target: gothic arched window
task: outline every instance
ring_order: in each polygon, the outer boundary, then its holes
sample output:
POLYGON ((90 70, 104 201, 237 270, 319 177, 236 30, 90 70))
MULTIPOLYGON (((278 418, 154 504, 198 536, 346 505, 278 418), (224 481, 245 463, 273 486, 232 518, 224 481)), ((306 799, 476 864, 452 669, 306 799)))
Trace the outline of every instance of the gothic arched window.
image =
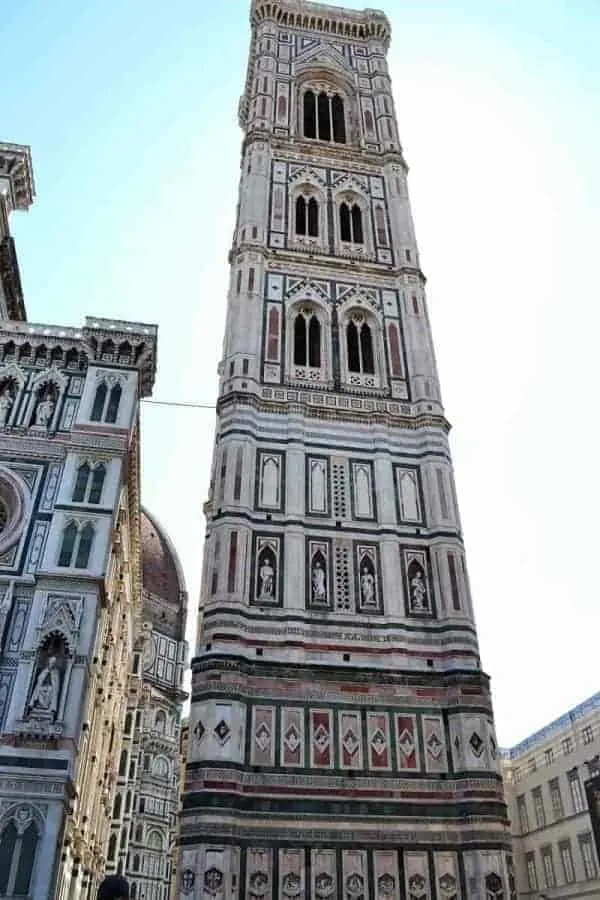
POLYGON ((79 541, 75 563, 75 568, 83 569, 87 568, 94 536, 94 531, 93 526, 88 522, 82 529, 79 537, 79 541))
POLYGON ((84 502, 87 490, 88 482, 91 470, 88 463, 84 462, 77 470, 77 476, 72 498, 73 502, 84 502))
POLYGON ((363 321, 356 321, 352 320, 348 324, 346 329, 348 372, 364 374, 374 374, 374 358, 372 336, 371 330, 368 324, 363 321))
POLYGON ((70 567, 72 560, 76 541, 78 534, 78 530, 77 526, 74 522, 70 522, 64 529, 62 543, 58 563, 58 567, 70 567))
POLYGON ((346 143, 346 130, 345 123, 344 102, 338 93, 331 95, 322 90, 317 97, 313 90, 309 89, 303 95, 303 131, 304 137, 330 142, 341 143, 346 143))
POLYGON ((340 204, 340 237, 342 242, 363 243, 362 212, 359 205, 355 203, 350 205, 345 201, 340 204))
POLYGON ((107 858, 108 856, 108 860, 114 861, 116 854, 117 837, 116 833, 112 833, 109 840, 107 858))
POLYGON ((294 323, 294 365, 321 368, 321 327, 318 319, 314 313, 309 315, 301 312, 296 317, 294 323))
POLYGON ((122 392, 121 385, 117 384, 112 387, 106 412, 105 421, 110 424, 114 424, 117 420, 118 413, 122 392))
POLYGON ((91 485, 89 493, 88 502, 91 504, 98 504, 101 498, 106 472, 106 467, 102 464, 100 464, 95 467, 93 471, 91 485))
POLYGON ((122 802, 121 794, 116 794, 113 809, 113 819, 119 819, 121 814, 122 802))
POLYGON ((317 138, 316 125, 316 99, 313 90, 309 90, 304 93, 303 104, 304 132, 304 136, 308 138, 317 138))
POLYGON ((92 421, 101 421, 104 409, 107 393, 107 385, 102 381, 98 386, 96 390, 94 401, 90 417, 92 421))
POLYGON ((295 234, 301 236, 318 237, 318 201, 313 197, 309 197, 308 200, 302 194, 296 199, 295 210, 295 234))

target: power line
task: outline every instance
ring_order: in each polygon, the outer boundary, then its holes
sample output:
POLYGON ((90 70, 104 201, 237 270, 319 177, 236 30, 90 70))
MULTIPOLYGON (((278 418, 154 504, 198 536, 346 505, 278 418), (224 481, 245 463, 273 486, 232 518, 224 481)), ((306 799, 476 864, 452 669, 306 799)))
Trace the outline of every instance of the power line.
POLYGON ((204 409, 216 409, 216 404, 207 404, 187 402, 169 401, 154 400, 143 398, 143 404, 150 404, 160 406, 185 408, 204 409))

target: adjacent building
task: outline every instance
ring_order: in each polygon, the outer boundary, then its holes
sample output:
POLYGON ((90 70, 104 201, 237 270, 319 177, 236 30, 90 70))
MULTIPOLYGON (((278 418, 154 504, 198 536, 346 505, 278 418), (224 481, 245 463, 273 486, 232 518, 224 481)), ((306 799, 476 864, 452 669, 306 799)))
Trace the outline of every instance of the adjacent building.
POLYGON ((30 154, 27 147, 0 143, 0 896, 63 900, 92 900, 103 873, 115 868, 138 878, 144 900, 166 900, 178 794, 179 721, 181 712, 186 596, 180 566, 163 530, 140 506, 139 401, 151 394, 155 377, 157 329, 152 325, 87 317, 82 327, 27 323, 14 243, 9 230, 9 214, 32 204, 34 189, 30 154))
POLYGON ((182 899, 378 898, 507 900, 512 894, 511 847, 488 679, 481 666, 448 440, 449 426, 441 399, 426 298, 387 61, 391 27, 384 14, 371 9, 362 12, 297 0, 252 0, 250 59, 238 116, 244 136, 219 388, 212 485, 205 509, 207 522, 199 632, 193 669, 188 756, 182 813, 179 895, 182 899))
POLYGON ((519 897, 576 898, 600 898, 600 871, 584 784, 591 778, 600 774, 600 692, 508 751, 502 751, 506 795, 512 826, 516 881, 519 897))

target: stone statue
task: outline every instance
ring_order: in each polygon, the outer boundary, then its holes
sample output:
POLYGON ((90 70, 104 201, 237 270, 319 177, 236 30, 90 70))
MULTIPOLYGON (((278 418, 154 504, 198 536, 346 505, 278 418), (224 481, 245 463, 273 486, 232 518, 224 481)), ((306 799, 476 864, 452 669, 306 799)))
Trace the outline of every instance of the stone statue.
POLYGON ((363 605, 373 605, 374 601, 374 577, 364 566, 360 580, 363 605))
POLYGON ((259 598, 269 598, 273 596, 274 578, 274 570, 271 564, 270 557, 266 556, 259 571, 260 586, 259 587, 259 598))
POLYGON ((37 426, 48 427, 51 422, 55 407, 55 402, 51 395, 47 394, 38 404, 35 415, 35 423, 37 426))
POLYGON ((419 569, 411 581, 411 593, 413 604, 413 609, 420 611, 426 610, 428 606, 427 599, 427 591, 422 572, 419 569))
POLYGON ((326 592, 325 573, 319 561, 317 561, 312 571, 312 593, 313 601, 322 602, 327 600, 326 592))
POLYGON ((57 667, 57 660, 56 656, 51 656, 44 667, 39 671, 29 702, 29 714, 55 718, 58 709, 60 689, 60 673, 57 667))
POLYGON ((0 395, 0 425, 4 425, 8 424, 9 419, 14 400, 9 386, 7 384, 0 395))

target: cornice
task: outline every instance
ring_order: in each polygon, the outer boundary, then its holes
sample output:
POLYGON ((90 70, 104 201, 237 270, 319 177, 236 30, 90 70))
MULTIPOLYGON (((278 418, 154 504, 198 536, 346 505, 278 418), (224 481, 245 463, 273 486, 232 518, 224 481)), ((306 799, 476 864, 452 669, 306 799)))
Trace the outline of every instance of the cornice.
POLYGON ((28 210, 35 198, 35 188, 30 146, 0 142, 0 194, 4 195, 9 212, 16 210, 28 210))
POLYGON ((355 10, 302 0, 252 0, 250 18, 252 26, 256 27, 265 21, 271 20, 282 26, 325 33, 331 37, 337 37, 381 41, 387 50, 391 40, 391 24, 383 12, 373 9, 355 10))
POLYGON ((298 136, 289 137, 277 136, 270 131, 259 129, 253 129, 245 134, 242 144, 242 158, 248 145, 259 142, 267 143, 272 151, 280 153, 284 159, 298 163, 303 159, 313 164, 334 168, 346 165, 368 174, 378 174, 383 166, 393 164, 401 166, 406 174, 410 170, 401 150, 376 152, 350 144, 329 144, 325 142, 311 141, 298 136))
POLYGON ((259 414, 278 414, 286 416, 300 415, 322 421, 335 422, 352 422, 362 425, 382 424, 404 430, 415 431, 422 429, 438 429, 447 435, 452 427, 444 415, 437 415, 432 412, 419 412, 413 416, 402 411, 402 407, 410 410, 410 405, 386 398, 363 396, 358 397, 355 393, 344 395, 345 399, 354 398, 368 403, 371 408, 361 411, 354 408, 325 407, 311 404, 311 392, 286 385, 270 385, 262 387, 262 398, 253 393, 231 390, 217 399, 217 415, 221 416, 228 407, 250 407, 259 414), (294 400, 265 396, 266 391, 295 392, 294 400))

